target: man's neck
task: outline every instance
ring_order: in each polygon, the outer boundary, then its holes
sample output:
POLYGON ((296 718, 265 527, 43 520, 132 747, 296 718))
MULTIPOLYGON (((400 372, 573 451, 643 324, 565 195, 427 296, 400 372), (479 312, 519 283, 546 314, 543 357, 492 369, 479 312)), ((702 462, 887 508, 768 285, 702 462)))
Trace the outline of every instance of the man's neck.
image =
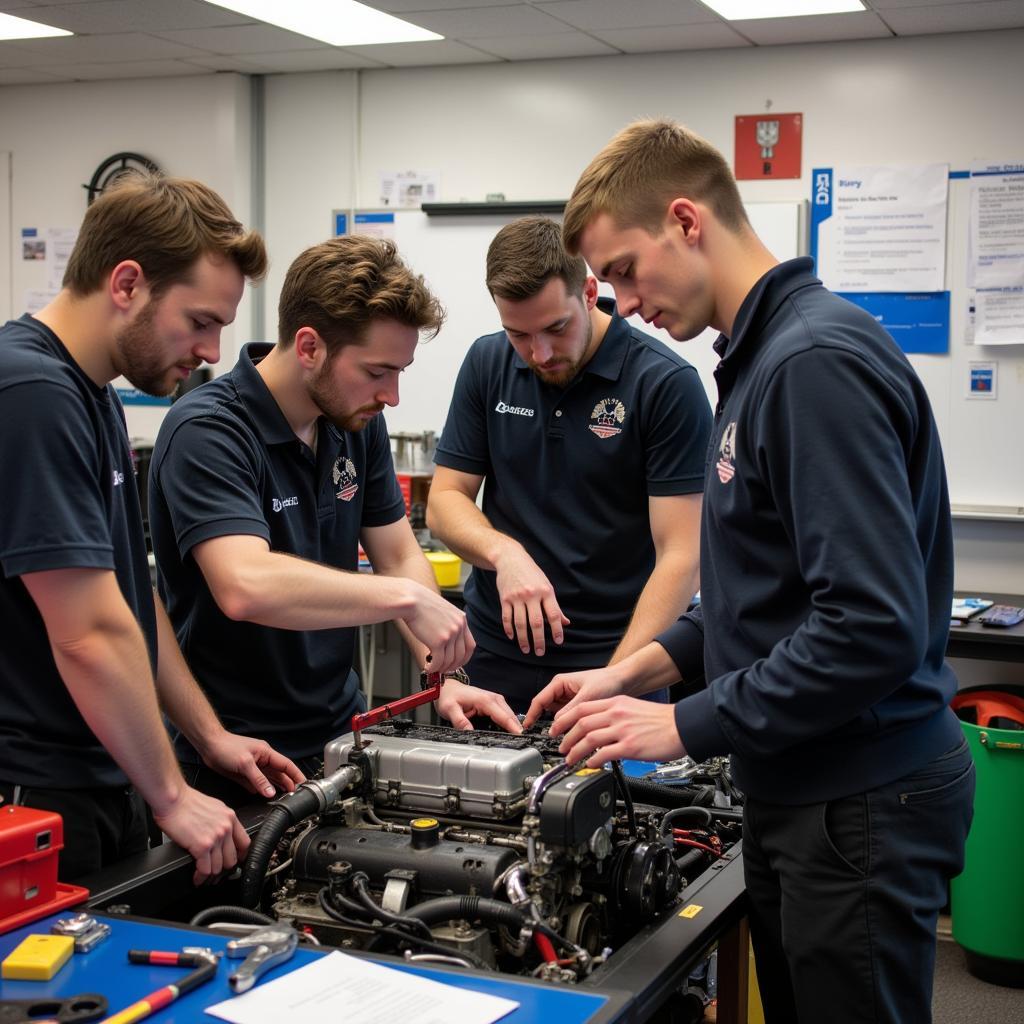
POLYGON ((51 302, 32 316, 57 335, 75 362, 97 387, 103 387, 117 376, 112 357, 115 331, 104 296, 99 292, 83 297, 74 296, 68 289, 63 289, 51 302))
POLYGON ((713 255, 710 264, 713 269, 716 304, 710 326, 728 337, 732 336, 736 319, 743 302, 760 279, 779 262, 767 249, 753 231, 738 235, 720 228, 711 241, 713 255))
POLYGON ((591 340, 584 358, 581 362, 577 372, 581 371, 593 358, 602 344, 608 328, 612 320, 611 316, 600 310, 596 304, 588 312, 591 329, 591 340))
POLYGON ((275 345, 271 350, 255 367, 297 438, 315 450, 316 434, 320 411, 310 398, 301 378, 293 346, 283 350, 280 345, 275 345))

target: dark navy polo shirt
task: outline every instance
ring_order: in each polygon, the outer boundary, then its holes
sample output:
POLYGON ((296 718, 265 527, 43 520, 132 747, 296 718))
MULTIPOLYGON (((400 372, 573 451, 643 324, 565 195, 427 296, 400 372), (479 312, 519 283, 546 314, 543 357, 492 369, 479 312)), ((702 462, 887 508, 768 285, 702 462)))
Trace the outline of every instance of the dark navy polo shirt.
POLYGON ((0 328, 0 457, 7 493, 0 522, 0 780, 58 789, 122 785, 128 780, 88 727, 70 696, 53 658, 43 619, 20 577, 26 573, 73 568, 112 569, 125 600, 143 629, 153 669, 157 658, 156 618, 131 452, 122 407, 112 387, 97 387, 76 364, 58 337, 40 322, 27 315, 0 328))
MULTIPOLYGON (((562 646, 549 645, 541 661, 554 667, 581 668, 606 665, 627 627, 636 602, 655 564, 655 551, 650 530, 648 497, 700 493, 712 414, 696 369, 660 342, 632 328, 607 300, 598 300, 614 316, 597 351, 578 376, 564 388, 543 383, 516 353, 503 331, 480 338, 471 347, 460 370, 449 414, 435 457, 436 464, 485 478, 482 509, 494 528, 520 541, 553 585, 562 610, 571 620, 562 646)), ((478 645, 493 653, 536 665, 536 655, 524 653, 504 635, 494 572, 474 569, 465 589, 468 620, 478 645)))
MULTIPOLYGON (((272 349, 272 345, 246 345, 232 371, 193 391, 172 407, 159 432, 151 462, 149 508, 159 585, 185 657, 227 730, 264 739, 290 758, 319 754, 328 740, 348 730, 349 717, 363 706, 357 679, 352 670, 355 629, 289 630, 231 620, 220 611, 190 551, 197 543, 224 535, 252 535, 264 538, 272 550, 348 571, 357 571, 360 530, 398 521, 406 512, 393 467, 387 430, 382 415, 373 419, 362 432, 341 432, 323 419, 319 421, 316 454, 297 438, 253 364, 272 349)), ((195 750, 179 735, 175 746, 182 761, 198 761, 195 750)))

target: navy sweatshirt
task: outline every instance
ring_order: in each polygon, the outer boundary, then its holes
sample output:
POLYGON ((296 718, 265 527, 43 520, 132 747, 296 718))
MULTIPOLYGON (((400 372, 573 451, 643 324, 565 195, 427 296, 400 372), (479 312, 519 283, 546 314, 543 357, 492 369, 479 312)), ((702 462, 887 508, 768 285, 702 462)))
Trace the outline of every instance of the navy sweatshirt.
POLYGON ((676 725, 688 753, 698 760, 729 752, 736 783, 754 798, 791 805, 834 799, 895 781, 958 744, 962 733, 948 705, 957 683, 945 659, 954 559, 947 487, 938 434, 923 385, 890 336, 865 312, 826 290, 812 273, 812 262, 804 257, 776 266, 757 283, 740 307, 731 338, 717 340, 719 401, 707 464, 701 540, 701 606, 658 637, 686 680, 707 679, 706 689, 676 704, 676 725))

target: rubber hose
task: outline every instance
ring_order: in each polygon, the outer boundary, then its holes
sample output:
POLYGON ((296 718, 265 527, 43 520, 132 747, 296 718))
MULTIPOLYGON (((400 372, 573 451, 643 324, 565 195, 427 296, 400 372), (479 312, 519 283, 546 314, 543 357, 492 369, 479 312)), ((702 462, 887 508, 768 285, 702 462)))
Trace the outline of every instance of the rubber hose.
POLYGON ((284 833, 291 825, 319 811, 320 801, 315 791, 301 787, 279 799, 271 808, 251 844, 242 873, 240 895, 240 902, 243 907, 255 909, 259 904, 270 858, 284 833))
POLYGON ((247 924, 270 925, 277 923, 275 919, 252 909, 233 905, 222 905, 202 909, 188 922, 192 926, 201 926, 212 920, 223 920, 247 924))
POLYGON ((406 916, 417 919, 429 925, 460 918, 471 920, 477 918, 483 919, 494 925, 504 925, 517 931, 526 925, 532 926, 535 924, 519 911, 509 905, 497 900, 474 896, 452 896, 437 898, 420 904, 406 911, 406 916))
POLYGON ((713 799, 713 787, 701 785, 694 787, 678 787, 666 786, 639 779, 628 778, 627 783, 631 794, 639 802, 666 808, 710 804, 713 799))
POLYGON ((713 816, 710 810, 704 807, 691 806, 672 809, 666 812, 662 819, 661 826, 661 835, 666 836, 674 821, 689 819, 698 822, 706 827, 711 826, 713 822, 713 816))
POLYGON ((681 875, 688 880, 690 880, 686 873, 690 867, 701 861, 705 855, 704 851, 697 849, 691 849, 686 853, 675 859, 675 864, 681 875))

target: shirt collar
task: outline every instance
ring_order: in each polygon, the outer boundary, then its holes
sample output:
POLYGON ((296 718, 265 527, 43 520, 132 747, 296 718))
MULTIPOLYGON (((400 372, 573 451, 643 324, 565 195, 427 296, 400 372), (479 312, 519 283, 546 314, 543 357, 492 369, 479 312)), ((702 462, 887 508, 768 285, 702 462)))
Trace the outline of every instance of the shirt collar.
MULTIPOLYGON (((626 321, 617 314, 613 298, 598 297, 597 304, 599 309, 612 317, 598 350, 582 370, 584 374, 589 373, 611 380, 618 380, 628 351, 631 330, 626 321)), ((512 363, 516 369, 530 370, 528 365, 514 349, 512 363)))
POLYGON ((253 342, 243 346, 237 363, 231 372, 235 387, 247 410, 262 440, 268 445, 296 442, 297 438, 272 394, 256 368, 256 364, 275 347, 271 343, 253 342))
POLYGON ((714 349, 724 362, 732 359, 741 348, 749 349, 752 343, 761 337, 763 328, 785 300, 798 290, 808 286, 821 285, 820 280, 813 274, 814 262, 810 257, 800 257, 776 265, 758 280, 742 302, 734 322, 732 337, 721 334, 714 344, 714 349))

